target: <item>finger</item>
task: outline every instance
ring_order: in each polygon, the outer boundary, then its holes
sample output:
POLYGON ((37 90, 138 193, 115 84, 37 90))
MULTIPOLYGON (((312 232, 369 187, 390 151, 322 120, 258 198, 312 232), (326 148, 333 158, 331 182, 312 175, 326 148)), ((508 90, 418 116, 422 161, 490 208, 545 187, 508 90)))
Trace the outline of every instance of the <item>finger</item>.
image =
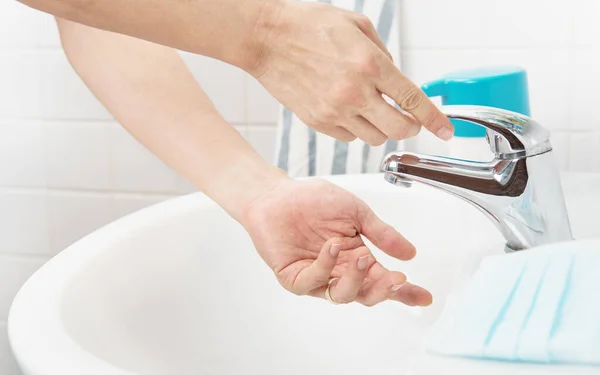
POLYGON ((331 299, 337 303, 349 303, 354 301, 362 288, 369 267, 375 263, 375 259, 367 248, 363 246, 355 251, 350 258, 347 269, 340 279, 331 284, 330 289, 330 293, 331 299))
POLYGON ((392 227, 384 222, 362 201, 358 206, 358 225, 360 233, 362 234, 378 248, 391 256, 401 260, 411 260, 416 254, 416 249, 411 243, 392 227))
POLYGON ((361 110, 361 115, 380 130, 388 137, 395 140, 400 140, 412 137, 417 135, 421 129, 421 125, 414 117, 403 114, 384 100, 379 92, 369 102, 369 104, 361 110))
POLYGON ((366 306, 373 306, 387 300, 406 283, 406 277, 403 273, 397 272, 390 272, 388 271, 385 276, 378 280, 373 282, 369 286, 362 289, 356 301, 366 306))
POLYGON ((380 49, 384 52, 391 61, 393 61, 393 58, 391 54, 377 32, 370 19, 366 16, 358 14, 355 21, 360 30, 380 49))
POLYGON ((361 116, 356 116, 347 122, 347 129, 352 133, 365 142, 371 146, 379 146, 383 144, 387 140, 387 136, 371 123, 365 119, 361 116))
POLYGON ((401 302, 409 306, 428 306, 432 304, 433 298, 430 292, 423 288, 408 282, 393 293, 390 299, 401 302))
POLYGON ((339 126, 334 126, 336 127, 325 128, 327 129, 318 130, 318 131, 331 137, 344 142, 351 142, 353 141, 358 137, 349 131, 339 126))
POLYGON ((448 118, 433 104, 422 90, 405 77, 395 65, 388 60, 381 59, 380 63, 381 69, 381 74, 376 80, 376 86, 379 91, 385 94, 392 99, 405 111, 413 115, 422 125, 441 139, 448 140, 452 138, 454 131, 453 127, 448 118))
POLYGON ((342 247, 342 241, 336 238, 330 240, 325 243, 316 260, 310 265, 299 272, 293 284, 292 288, 292 292, 303 295, 306 294, 310 291, 327 284, 330 278, 332 272, 337 262, 340 251, 342 247))

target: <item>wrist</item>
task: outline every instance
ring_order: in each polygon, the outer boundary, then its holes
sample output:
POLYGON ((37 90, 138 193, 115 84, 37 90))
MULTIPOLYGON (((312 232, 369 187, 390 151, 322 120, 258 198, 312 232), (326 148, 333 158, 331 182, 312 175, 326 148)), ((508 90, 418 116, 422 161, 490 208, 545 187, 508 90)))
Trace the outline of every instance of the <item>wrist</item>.
POLYGON ((291 179, 284 171, 269 164, 260 157, 255 159, 246 154, 246 157, 238 158, 234 165, 222 169, 220 174, 213 180, 211 196, 227 213, 244 226, 246 226, 251 208, 255 202, 260 200, 291 179))
POLYGON ((273 35, 276 31, 279 20, 284 8, 289 0, 254 0, 249 3, 254 9, 253 13, 252 30, 247 34, 249 38, 245 50, 239 51, 240 59, 236 65, 251 75, 256 77, 262 69, 269 54, 269 50, 272 48, 271 44, 273 39, 273 35))
POLYGON ((268 170, 256 175, 243 187, 244 192, 241 198, 237 203, 232 215, 237 220, 246 228, 253 217, 253 211, 257 204, 266 197, 273 195, 275 191, 292 179, 279 168, 272 167, 268 170))

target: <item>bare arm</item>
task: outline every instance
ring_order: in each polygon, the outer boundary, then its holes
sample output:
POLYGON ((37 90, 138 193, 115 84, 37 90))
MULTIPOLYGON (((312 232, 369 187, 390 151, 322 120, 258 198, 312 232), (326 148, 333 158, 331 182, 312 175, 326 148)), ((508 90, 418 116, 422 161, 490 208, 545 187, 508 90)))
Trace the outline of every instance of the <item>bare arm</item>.
POLYGON ((391 60, 383 42, 369 19, 357 13, 318 2, 301 2, 289 0, 20 0, 27 5, 75 22, 215 58, 236 66, 251 74, 281 103, 291 110, 305 123, 316 130, 341 140, 350 141, 357 137, 372 145, 380 145, 388 139, 402 139, 417 135, 422 125, 443 139, 452 138, 453 128, 449 121, 417 86, 404 77, 391 60), (397 110, 385 101, 381 94, 388 96, 410 115, 397 110))
POLYGON ((64 20, 58 19, 58 25, 63 46, 70 62, 86 84, 108 110, 134 137, 227 210, 235 218, 239 219, 243 209, 253 197, 284 178, 282 172, 265 162, 233 127, 228 124, 216 110, 176 51, 170 48, 121 35, 99 30, 64 20))
POLYGON ((248 70, 257 64, 261 48, 259 43, 271 28, 281 5, 279 0, 52 0, 19 0, 25 4, 61 18, 97 28, 132 36, 175 48, 215 58, 248 70))
POLYGON ((69 60, 87 85, 118 121, 149 149, 185 176, 244 226, 259 253, 285 288, 293 293, 331 299, 341 303, 357 302, 370 306, 389 299, 413 305, 429 305, 432 297, 428 291, 406 282, 405 274, 385 269, 375 258, 362 240, 361 234, 391 256, 406 260, 414 256, 415 248, 393 228, 381 221, 364 202, 339 187, 319 180, 297 181, 288 178, 280 170, 269 165, 251 147, 217 112, 174 50, 127 37, 59 20, 60 35, 69 60))

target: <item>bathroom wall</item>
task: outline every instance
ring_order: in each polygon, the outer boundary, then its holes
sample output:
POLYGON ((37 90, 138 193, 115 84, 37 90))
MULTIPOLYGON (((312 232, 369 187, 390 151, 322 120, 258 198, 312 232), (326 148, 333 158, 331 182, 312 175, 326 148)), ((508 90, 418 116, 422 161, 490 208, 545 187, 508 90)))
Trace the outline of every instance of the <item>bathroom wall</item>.
MULTIPOLYGON (((600 98, 595 91, 600 81, 600 27, 596 21, 600 13, 600 3, 594 0, 484 0, 402 0, 403 49, 402 57, 403 71, 415 82, 421 84, 438 76, 449 70, 485 64, 518 64, 528 70, 532 117, 551 131, 553 145, 561 168, 565 170, 587 172, 600 172, 600 121, 596 103, 600 98)), ((426 138, 427 134, 422 133, 419 137, 426 138)))
MULTIPOLYGON (((191 186, 141 147, 115 123, 74 74, 61 51, 53 19, 10 0, 0 1, 0 375, 17 375, 6 340, 6 317, 11 300, 22 283, 45 261, 76 239, 125 214, 156 202, 193 191, 191 186)), ((533 116, 550 129, 560 165, 563 170, 600 172, 600 120, 596 108, 597 68, 600 62, 600 33, 595 21, 600 9, 595 0, 402 0, 402 66, 405 73, 417 83, 422 83, 448 70, 488 63, 510 63, 523 65, 529 72, 533 116)), ((186 61, 222 113, 266 157, 273 157, 277 103, 252 79, 236 69, 206 58, 183 54, 186 61)), ((428 134, 422 133, 418 141, 425 140, 428 134)))

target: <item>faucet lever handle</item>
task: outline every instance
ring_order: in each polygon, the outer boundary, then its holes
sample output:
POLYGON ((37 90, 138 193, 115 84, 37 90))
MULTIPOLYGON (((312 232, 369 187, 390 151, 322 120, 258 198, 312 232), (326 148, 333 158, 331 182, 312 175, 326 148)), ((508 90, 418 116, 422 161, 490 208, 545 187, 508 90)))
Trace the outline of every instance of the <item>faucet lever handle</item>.
POLYGON ((487 129, 487 139, 491 149, 498 159, 510 159, 541 154, 551 150, 550 135, 542 126, 530 118, 521 114, 501 109, 481 106, 461 105, 449 105, 441 107, 441 111, 449 118, 467 121, 483 126, 487 129))

